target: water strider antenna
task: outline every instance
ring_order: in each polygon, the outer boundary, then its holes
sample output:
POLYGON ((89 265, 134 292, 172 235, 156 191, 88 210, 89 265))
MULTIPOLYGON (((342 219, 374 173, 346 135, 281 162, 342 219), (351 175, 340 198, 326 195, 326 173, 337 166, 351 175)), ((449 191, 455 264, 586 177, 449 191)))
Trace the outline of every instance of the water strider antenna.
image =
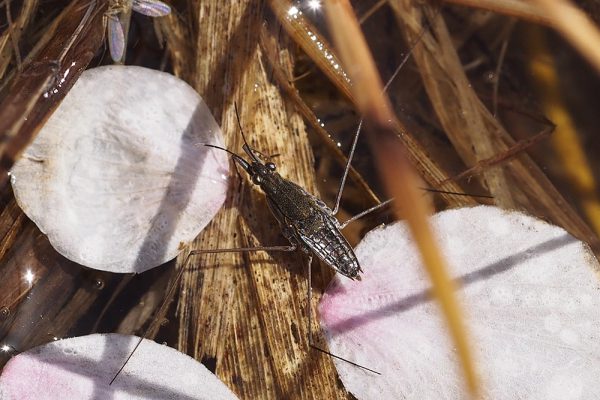
POLYGON ((249 145, 244 134, 238 111, 237 104, 238 103, 234 102, 234 108, 238 124, 244 143, 242 147, 245 152, 256 162, 262 164, 262 163, 258 158, 251 147, 249 145))
POLYGON ((247 171, 249 170, 250 166, 248 162, 243 158, 237 154, 225 148, 216 145, 208 144, 204 144, 204 146, 213 148, 221 150, 226 152, 231 155, 234 160, 239 164, 247 171))

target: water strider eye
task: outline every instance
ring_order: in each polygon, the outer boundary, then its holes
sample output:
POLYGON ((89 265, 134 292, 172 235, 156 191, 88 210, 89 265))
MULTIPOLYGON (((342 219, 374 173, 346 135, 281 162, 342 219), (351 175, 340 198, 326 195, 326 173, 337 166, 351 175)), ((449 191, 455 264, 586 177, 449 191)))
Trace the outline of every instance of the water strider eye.
POLYGON ((262 182, 262 178, 258 175, 253 175, 252 178, 253 183, 258 185, 259 184, 262 182))
POLYGON ((269 162, 267 163, 266 164, 267 168, 271 171, 275 171, 276 169, 276 165, 274 163, 270 162, 269 162))

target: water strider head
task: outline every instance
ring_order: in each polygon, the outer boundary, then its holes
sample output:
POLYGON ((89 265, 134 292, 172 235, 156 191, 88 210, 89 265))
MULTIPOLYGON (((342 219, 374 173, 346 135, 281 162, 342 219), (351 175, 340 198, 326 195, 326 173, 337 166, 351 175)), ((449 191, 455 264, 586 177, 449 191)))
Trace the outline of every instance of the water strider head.
POLYGON ((276 171, 276 165, 272 162, 262 162, 257 155, 261 153, 251 148, 247 141, 243 131, 236 103, 234 103, 234 107, 239 129, 244 143, 242 148, 246 154, 250 157, 250 161, 244 159, 243 157, 228 150, 214 145, 206 144, 206 146, 220 149, 229 153, 237 164, 241 166, 250 176, 253 183, 260 186, 265 193, 269 194, 274 190, 275 190, 282 178, 276 171))
MULTIPOLYGON (((267 162, 265 163, 258 158, 254 150, 245 142, 242 148, 246 154, 250 157, 250 162, 241 156, 226 149, 215 145, 205 144, 205 146, 219 149, 225 151, 231 155, 234 161, 244 169, 249 175, 253 183, 260 186, 264 189, 271 187, 277 181, 281 179, 281 177, 276 171, 276 165, 272 162, 267 162)), ((264 191, 268 193, 270 191, 266 190, 264 191)))

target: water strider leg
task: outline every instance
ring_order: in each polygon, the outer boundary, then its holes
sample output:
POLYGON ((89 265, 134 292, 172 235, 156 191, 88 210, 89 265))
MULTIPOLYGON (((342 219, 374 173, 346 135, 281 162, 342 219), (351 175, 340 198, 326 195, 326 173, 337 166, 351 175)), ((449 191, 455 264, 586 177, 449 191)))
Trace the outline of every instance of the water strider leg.
MULTIPOLYGON (((334 207, 332 211, 333 215, 336 215, 339 210, 339 206, 349 171, 363 123, 363 119, 361 118, 356 131, 343 174, 341 179, 339 188, 336 197, 334 207)), ((410 57, 412 52, 426 31, 425 25, 419 35, 410 47, 407 53, 403 58, 398 66, 392 75, 388 80, 383 90, 386 91, 410 57)), ((388 204, 385 202, 374 207, 383 207, 383 203, 388 204)))
POLYGON ((361 118, 354 137, 349 154, 348 155, 347 162, 340 183, 336 197, 334 207, 332 211, 333 215, 336 215, 339 210, 339 206, 349 171, 356 147, 360 134, 363 122, 363 119, 361 118))
POLYGON ((308 278, 307 301, 307 309, 308 323, 307 321, 308 337, 309 347, 332 357, 343 361, 355 366, 376 374, 381 376, 381 373, 336 355, 328 351, 317 346, 313 343, 312 332, 312 306, 311 308, 312 300, 312 264, 313 256, 309 255, 307 266, 308 268, 307 274, 308 278))
MULTIPOLYGON (((340 230, 346 227, 350 223, 384 207, 394 201, 394 198, 392 198, 387 200, 365 210, 353 216, 339 225, 340 230)), ((422 190, 435 193, 440 193, 451 194, 461 196, 468 196, 472 197, 493 199, 495 197, 488 195, 482 195, 466 193, 447 191, 429 188, 419 188, 422 190)))
POLYGON ((309 346, 313 348, 312 331, 311 327, 312 325, 312 317, 311 319, 312 311, 312 306, 311 308, 312 300, 312 264, 313 256, 309 255, 307 266, 307 278, 308 282, 307 291, 307 300, 308 298, 307 307, 307 313, 308 319, 307 323, 308 337, 309 346))
MULTIPOLYGON (((287 246, 263 246, 239 248, 221 249, 191 250, 188 254, 182 266, 179 270, 160 307, 156 315, 160 315, 165 313, 169 303, 168 301, 172 296, 186 268, 189 258, 194 255, 217 253, 238 253, 258 251, 276 251, 291 252, 296 250, 297 246, 292 244, 287 246)), ((148 326, 140 338, 131 352, 110 382, 109 385, 113 383, 122 371, 133 355, 141 343, 148 335, 150 331, 156 328, 156 325, 160 323, 156 320, 148 326)))
POLYGON ((394 201, 394 199, 393 198, 385 201, 381 203, 367 209, 353 216, 349 219, 340 224, 339 227, 340 230, 344 229, 348 224, 352 222, 384 207, 394 201))
POLYGON ((276 251, 291 252, 297 249, 297 245, 282 245, 280 246, 262 246, 241 248, 219 249, 194 250, 190 251, 184 263, 185 266, 189 258, 194 255, 216 253, 250 252, 257 251, 276 251))
MULTIPOLYGON (((339 225, 340 230, 346 227, 350 223, 384 207, 394 201, 394 198, 392 198, 387 200, 365 210, 353 216, 339 225)), ((422 190, 435 193, 440 193, 451 194, 461 196, 468 196, 473 197, 493 199, 495 197, 488 195, 483 195, 464 193, 440 190, 436 189, 428 188, 421 188, 422 190)))

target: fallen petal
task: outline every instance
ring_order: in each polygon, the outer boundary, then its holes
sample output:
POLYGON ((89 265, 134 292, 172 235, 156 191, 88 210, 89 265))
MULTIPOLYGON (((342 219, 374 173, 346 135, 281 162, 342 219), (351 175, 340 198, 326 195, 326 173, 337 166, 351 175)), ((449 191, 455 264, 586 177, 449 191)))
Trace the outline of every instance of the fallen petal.
POLYGON ((154 399, 179 399, 183 400, 204 399, 238 399, 214 374, 192 358, 169 347, 161 345, 149 340, 143 340, 136 352, 114 382, 108 385, 138 341, 139 337, 116 334, 94 334, 86 336, 60 340, 34 348, 11 359, 4 368, 0 377, 0 396, 1 400, 109 399, 113 400, 154 399))
POLYGON ((133 10, 144 15, 155 17, 161 17, 170 14, 171 10, 170 6, 158 0, 133 0, 133 5, 132 3, 133 10))
POLYGON ((123 57, 125 41, 124 33, 122 24, 117 15, 112 15, 107 18, 108 41, 111 57, 114 62, 119 62, 123 57))
POLYGON ((180 250, 182 244, 195 238, 214 216, 226 199, 228 160, 225 152, 205 147, 202 143, 222 145, 221 132, 210 111, 198 94, 184 82, 169 74, 139 67, 125 66, 108 66, 85 71, 12 171, 12 184, 18 204, 48 237, 54 248, 68 259, 92 268, 116 272, 142 272, 174 258, 180 250))
MULTIPOLYGON (((585 399, 600 398, 600 299, 598 277, 599 265, 587 247, 560 228, 517 212, 508 212, 492 207, 480 207, 444 211, 430 219, 457 281, 459 298, 467 313, 467 321, 484 387, 483 399, 585 399)), ((355 250, 364 271, 361 282, 336 277, 320 303, 321 320, 332 353, 380 372, 379 376, 334 359, 344 386, 359 399, 460 399, 467 398, 454 352, 437 305, 430 297, 430 284, 421 265, 420 258, 405 223, 397 223, 371 231, 355 250)))

